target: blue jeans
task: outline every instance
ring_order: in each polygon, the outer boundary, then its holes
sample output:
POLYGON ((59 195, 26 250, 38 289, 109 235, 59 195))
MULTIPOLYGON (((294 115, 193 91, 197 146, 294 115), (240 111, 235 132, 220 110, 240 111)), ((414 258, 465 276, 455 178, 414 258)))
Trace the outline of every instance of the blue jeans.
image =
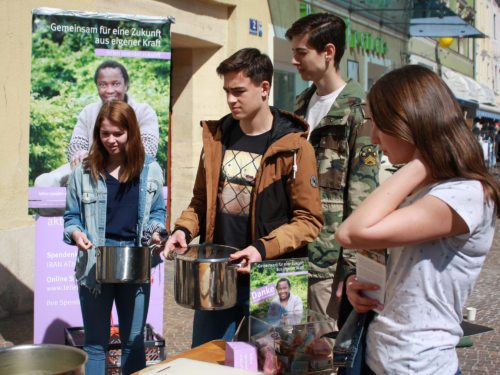
POLYGON ((194 314, 192 341, 192 348, 196 347, 212 340, 221 339, 227 341, 231 341, 236 332, 237 326, 245 316, 248 320, 249 310, 249 278, 246 276, 238 276, 237 285, 238 289, 237 300, 237 304, 232 308, 221 310, 208 311, 196 310, 194 314))
MULTIPOLYGON (((79 286, 79 294, 85 334, 84 349, 88 355, 85 371, 87 374, 104 375, 106 370, 106 359, 110 335, 110 319, 113 302, 115 302, 119 323, 119 329, 121 345, 121 360, 122 374, 127 375, 146 367, 144 341, 144 329, 148 310, 150 294, 150 284, 102 284, 100 294, 93 294, 86 286, 79 286)), ((116 246, 133 245, 133 243, 115 241, 107 239, 106 246, 116 246)))

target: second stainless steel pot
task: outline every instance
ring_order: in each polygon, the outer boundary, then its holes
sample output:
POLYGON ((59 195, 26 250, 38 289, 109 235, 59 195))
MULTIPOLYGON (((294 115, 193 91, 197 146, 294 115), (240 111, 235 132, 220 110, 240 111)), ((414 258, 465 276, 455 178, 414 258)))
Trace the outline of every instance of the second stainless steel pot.
POLYGON ((37 345, 25 345, 15 346, 5 349, 0 349, 0 374, 19 375, 84 375, 84 366, 88 356, 83 350, 65 345, 45 344, 39 344, 37 345))
POLYGON ((96 278, 98 283, 149 283, 151 271, 151 256, 152 250, 147 247, 125 246, 102 246, 96 248, 96 278))
POLYGON ((174 258, 174 295, 176 302, 182 306, 198 310, 223 310, 234 306, 237 301, 237 269, 240 265, 230 263, 229 255, 239 250, 228 246, 208 244, 202 244, 200 245, 192 245, 183 250, 182 253, 175 253, 174 258))

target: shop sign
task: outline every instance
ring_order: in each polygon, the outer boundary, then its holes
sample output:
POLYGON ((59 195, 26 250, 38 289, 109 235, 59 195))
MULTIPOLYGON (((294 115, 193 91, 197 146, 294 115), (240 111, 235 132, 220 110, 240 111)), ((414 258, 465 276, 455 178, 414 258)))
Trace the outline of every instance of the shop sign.
MULTIPOLYGON (((346 28, 346 44, 351 48, 359 48, 364 51, 384 55, 388 52, 388 45, 386 41, 379 37, 373 37, 370 32, 364 32, 353 30, 351 28, 351 22, 349 18, 345 18, 346 28)), ((310 4, 301 1, 299 9, 301 17, 314 13, 316 13, 316 9, 313 9, 310 4)), ((366 0, 366 4, 383 8, 387 8, 389 1, 387 0, 366 0)))
POLYGON ((349 19, 345 20, 347 26, 346 35, 346 42, 349 48, 359 48, 364 51, 371 52, 379 54, 384 55, 388 52, 388 46, 387 42, 383 39, 379 37, 375 37, 369 32, 364 32, 353 30, 351 28, 351 23, 349 19))

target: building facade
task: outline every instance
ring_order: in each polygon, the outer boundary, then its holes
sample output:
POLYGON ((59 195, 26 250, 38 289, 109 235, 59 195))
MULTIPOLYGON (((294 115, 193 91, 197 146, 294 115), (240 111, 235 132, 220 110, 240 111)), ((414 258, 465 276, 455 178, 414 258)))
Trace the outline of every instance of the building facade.
MULTIPOLYGON (((296 19, 311 13, 326 12, 334 14, 345 20, 347 28, 346 43, 346 50, 340 65, 341 75, 346 79, 351 78, 359 82, 367 91, 377 79, 386 72, 406 64, 405 53, 408 43, 406 30, 390 20, 399 17, 398 10, 393 11, 386 9, 384 18, 380 14, 381 12, 373 11, 373 6, 386 6, 378 1, 364 1, 348 9, 348 3, 343 1, 290 1, 268 0, 273 24, 274 35, 271 43, 273 60, 275 64, 274 93, 274 105, 291 110, 295 96, 307 87, 308 83, 301 80, 300 76, 291 62, 292 57, 290 44, 285 37, 286 31, 296 19), (390 22, 380 22, 386 19, 390 22)), ((397 8, 401 5, 394 4, 397 8)))
POLYGON ((476 16, 477 26, 486 33, 487 37, 483 39, 477 39, 475 47, 476 71, 476 79, 482 85, 484 92, 484 96, 480 99, 479 117, 489 118, 500 122, 500 0, 478 0, 476 4, 476 16))

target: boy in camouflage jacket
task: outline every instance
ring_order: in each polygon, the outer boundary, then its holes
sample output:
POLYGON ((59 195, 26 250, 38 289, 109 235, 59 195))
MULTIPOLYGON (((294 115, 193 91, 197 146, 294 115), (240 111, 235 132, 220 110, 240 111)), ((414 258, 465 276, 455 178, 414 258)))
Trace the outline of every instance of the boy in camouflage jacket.
POLYGON ((378 147, 372 144, 370 139, 371 125, 364 103, 365 95, 360 85, 352 80, 344 81, 340 75, 339 66, 345 47, 345 24, 341 18, 331 14, 313 14, 297 20, 287 32, 286 37, 292 42, 293 62, 304 80, 311 80, 314 84, 297 97, 295 112, 307 120, 310 126, 309 140, 314 147, 318 166, 318 181, 324 218, 324 225, 318 238, 308 246, 310 266, 309 299, 308 303, 310 308, 337 320, 342 281, 347 272, 355 266, 353 252, 343 249, 334 239, 335 232, 339 225, 378 184, 379 162, 378 147))

